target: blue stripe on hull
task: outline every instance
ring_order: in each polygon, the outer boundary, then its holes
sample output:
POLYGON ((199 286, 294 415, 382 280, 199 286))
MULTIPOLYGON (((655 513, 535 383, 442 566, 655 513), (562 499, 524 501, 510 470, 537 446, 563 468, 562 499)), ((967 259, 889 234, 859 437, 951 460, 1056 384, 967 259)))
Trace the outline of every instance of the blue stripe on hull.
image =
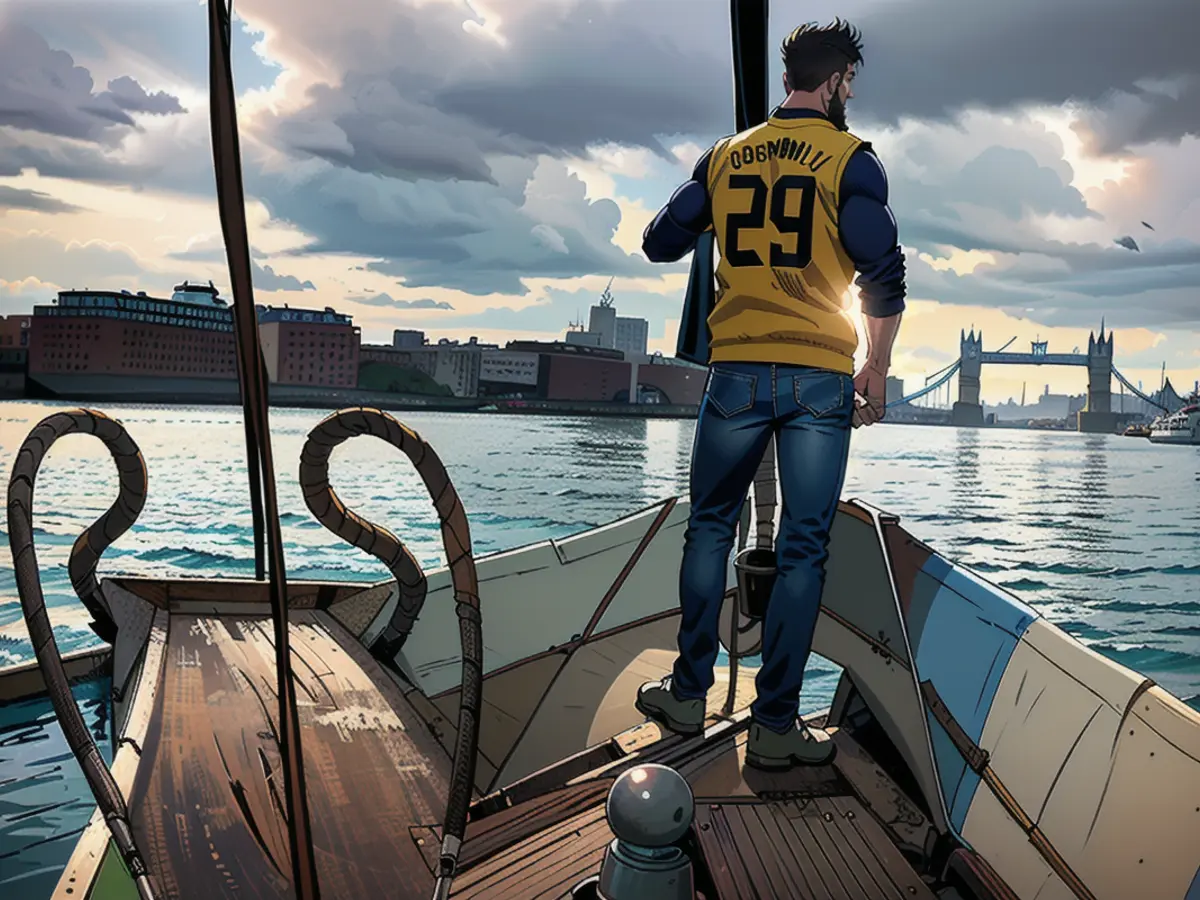
MULTIPOLYGON (((939 583, 922 624, 915 652, 918 681, 930 680, 953 716, 973 742, 979 742, 998 687, 1018 640, 1037 615, 1031 608, 1005 592, 933 554, 921 571, 939 583)), ((960 833, 980 780, 978 775, 968 769, 965 761, 943 728, 928 714, 935 761, 953 828, 960 833)))

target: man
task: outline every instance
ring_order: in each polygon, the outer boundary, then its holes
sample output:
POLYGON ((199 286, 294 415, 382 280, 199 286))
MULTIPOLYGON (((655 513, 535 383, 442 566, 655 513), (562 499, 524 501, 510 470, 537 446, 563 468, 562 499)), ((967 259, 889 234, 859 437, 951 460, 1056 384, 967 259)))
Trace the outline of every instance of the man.
POLYGON ((839 20, 827 27, 799 27, 782 43, 786 99, 766 123, 719 141, 701 157, 692 175, 645 230, 643 250, 653 262, 675 262, 693 248, 698 235, 712 228, 719 252, 716 304, 707 321, 711 335, 711 371, 697 422, 691 473, 691 510, 682 563, 679 655, 671 675, 638 690, 637 709, 683 735, 701 732, 718 649, 718 622, 736 523, 744 497, 770 438, 775 435, 783 508, 777 545, 777 576, 763 624, 763 647, 746 762, 772 770, 831 762, 835 746, 814 737, 798 719, 799 696, 824 586, 829 533, 843 484, 852 427, 882 418, 890 356, 905 304, 904 263, 881 164, 867 144, 847 131, 845 109, 862 56, 859 32, 839 20), (851 380, 858 333, 845 308, 856 269, 868 342, 865 364, 851 380))

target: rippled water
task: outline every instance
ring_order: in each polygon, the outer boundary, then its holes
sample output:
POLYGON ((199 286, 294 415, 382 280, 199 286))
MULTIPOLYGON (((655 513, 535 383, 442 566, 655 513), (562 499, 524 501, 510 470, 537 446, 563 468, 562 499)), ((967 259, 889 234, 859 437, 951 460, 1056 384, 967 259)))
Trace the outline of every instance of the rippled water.
MULTIPOLYGON (((884 426, 856 432, 845 493, 896 513, 914 536, 1016 593, 1057 624, 1108 657, 1136 669, 1197 706, 1200 692, 1200 449, 1156 446, 1136 438, 1048 432, 884 426)), ((576 533, 685 490, 694 422, 413 413, 401 415, 440 453, 469 513, 474 547, 478 555, 576 533)), ((254 574, 241 416, 233 409, 137 406, 106 409, 124 422, 144 453, 150 474, 150 495, 139 523, 104 556, 103 574, 246 576, 254 574)), ((92 805, 50 713, 34 703, 0 709, 0 878, 25 898, 47 896, 92 805)), ((105 510, 116 494, 116 472, 97 440, 75 435, 54 446, 38 478, 35 523, 46 594, 63 652, 95 642, 66 576, 67 554, 77 534, 105 510)), ((398 532, 426 567, 442 563, 440 536, 424 487, 401 454, 379 441, 365 438, 344 445, 334 452, 333 482, 348 506, 398 532)), ((296 480, 300 448, 321 413, 308 410, 272 410, 272 428, 288 572, 292 578, 376 580, 388 576, 382 565, 327 533, 307 513, 296 480)), ((9 554, 0 551, 0 666, 33 658, 21 619, 9 554)), ((0 403, 0 466, 6 473, 24 436, 52 407, 33 403, 0 403)), ((828 705, 838 674, 832 664, 814 660, 803 702, 809 711, 828 705)), ((109 727, 100 694, 84 687, 79 698, 98 735, 109 727)))

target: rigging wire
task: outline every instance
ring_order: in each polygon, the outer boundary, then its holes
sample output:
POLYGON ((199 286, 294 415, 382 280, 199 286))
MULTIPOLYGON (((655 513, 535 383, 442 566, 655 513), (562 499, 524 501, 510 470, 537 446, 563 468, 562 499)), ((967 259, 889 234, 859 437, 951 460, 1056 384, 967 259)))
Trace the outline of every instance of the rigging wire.
MULTIPOLYGON (((313 849, 294 683, 292 678, 288 624, 286 574, 269 429, 269 402, 253 291, 231 60, 231 8, 222 0, 209 0, 211 128, 218 203, 232 286, 234 322, 244 413, 261 464, 257 472, 263 500, 267 559, 269 563, 269 595, 274 625, 279 712, 277 732, 284 784, 286 815, 294 888, 298 900, 318 900, 319 886, 313 849)), ((251 470, 252 490, 256 474, 251 470)))

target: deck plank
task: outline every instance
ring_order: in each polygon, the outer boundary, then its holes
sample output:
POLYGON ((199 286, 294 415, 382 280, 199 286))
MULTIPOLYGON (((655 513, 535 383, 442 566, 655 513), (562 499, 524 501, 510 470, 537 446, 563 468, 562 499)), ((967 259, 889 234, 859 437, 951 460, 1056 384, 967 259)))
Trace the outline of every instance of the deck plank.
POLYGON ((604 851, 613 838, 604 816, 603 805, 579 814, 568 820, 527 839, 456 877, 451 896, 462 900, 524 898, 544 895, 562 897, 577 883, 598 870, 604 851))
POLYGON ((709 803, 698 806, 696 816, 698 841, 721 900, 755 900, 765 897, 793 897, 799 900, 898 900, 934 900, 934 896, 855 797, 844 797, 762 802, 709 803))
MULTIPOLYGON (((278 773, 273 627, 269 617, 174 614, 170 626, 162 700, 153 720, 130 804, 139 841, 166 897, 291 898, 290 867, 278 773)), ((447 791, 449 761, 391 681, 364 649, 323 611, 292 610, 290 634, 314 846, 322 894, 326 898, 393 897, 425 900, 434 881, 408 831, 413 825, 440 820, 447 791)))
MULTIPOLYGON (((458 861, 459 871, 464 872, 529 837, 538 835, 567 820, 603 804, 614 779, 606 778, 565 787, 513 806, 479 820, 469 821, 458 861)), ((418 841, 432 872, 437 860, 441 837, 441 826, 424 826, 412 830, 413 841, 418 841)))
POLYGON ((768 807, 769 812, 780 820, 786 835, 790 827, 796 847, 803 850, 806 863, 816 875, 824 889, 824 896, 830 900, 867 900, 867 898, 859 897, 847 889, 838 866, 828 857, 813 831, 812 803, 808 802, 790 802, 768 807))

